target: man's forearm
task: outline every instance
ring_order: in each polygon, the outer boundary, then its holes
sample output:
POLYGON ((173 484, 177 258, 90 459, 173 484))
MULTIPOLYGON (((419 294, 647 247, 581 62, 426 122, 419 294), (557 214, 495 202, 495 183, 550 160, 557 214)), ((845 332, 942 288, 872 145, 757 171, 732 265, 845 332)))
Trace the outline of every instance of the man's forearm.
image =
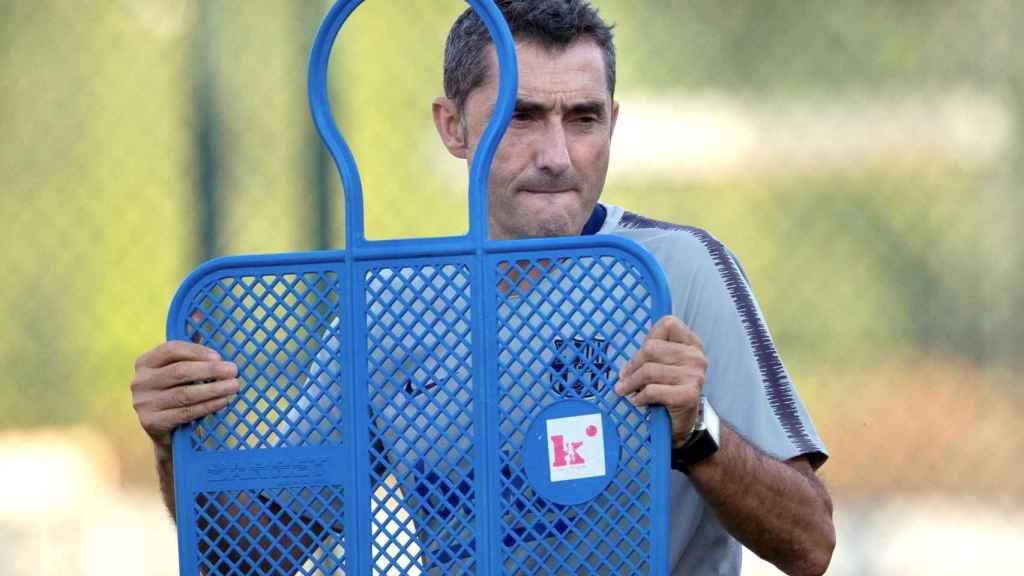
POLYGON ((175 490, 173 470, 173 460, 172 453, 169 447, 165 448, 158 445, 154 444, 154 450, 156 458, 156 465, 162 497, 172 519, 176 518, 175 495, 175 490))
POLYGON ((742 543, 760 556, 791 575, 820 574, 827 569, 835 543, 835 535, 832 519, 832 503, 827 491, 815 475, 809 463, 803 458, 788 462, 780 462, 760 452, 723 423, 720 439, 721 448, 712 457, 691 467, 689 477, 700 493, 713 509, 723 526, 742 543))

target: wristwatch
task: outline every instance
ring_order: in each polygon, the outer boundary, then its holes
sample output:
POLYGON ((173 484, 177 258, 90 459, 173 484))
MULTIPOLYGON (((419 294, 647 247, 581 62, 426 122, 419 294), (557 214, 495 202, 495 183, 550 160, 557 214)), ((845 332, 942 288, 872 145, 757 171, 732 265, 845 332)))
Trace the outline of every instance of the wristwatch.
POLYGON ((702 395, 699 402, 697 419, 692 430, 682 445, 672 450, 671 463, 672 468, 688 475, 691 466, 708 458, 719 449, 720 427, 719 417, 704 395, 702 395))

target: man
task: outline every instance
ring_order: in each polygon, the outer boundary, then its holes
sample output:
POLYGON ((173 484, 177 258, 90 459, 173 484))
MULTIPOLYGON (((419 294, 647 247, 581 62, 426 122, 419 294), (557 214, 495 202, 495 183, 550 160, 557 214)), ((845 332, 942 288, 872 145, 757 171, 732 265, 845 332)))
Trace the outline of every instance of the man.
MULTIPOLYGON (((670 565, 672 574, 739 574, 742 543, 789 574, 821 574, 827 569, 835 542, 830 495, 814 472, 828 457, 777 355, 741 268, 732 253, 704 231, 651 220, 598 202, 604 184, 619 106, 615 99, 615 53, 610 29, 585 0, 499 0, 516 42, 520 76, 516 110, 492 165, 489 184, 489 231, 493 239, 608 233, 629 237, 648 249, 663 267, 671 288, 675 314, 658 320, 640 349, 622 370, 615 390, 639 405, 665 405, 671 418, 672 446, 670 565)), ((200 345, 170 341, 139 357, 132 386, 134 404, 142 424, 154 442, 165 501, 174 512, 169 434, 175 427, 223 408, 240 387, 235 367, 200 345)), ((497 60, 486 29, 470 9, 453 24, 445 51, 445 96, 433 102, 433 117, 442 141, 452 156, 471 162, 497 96, 497 60)))

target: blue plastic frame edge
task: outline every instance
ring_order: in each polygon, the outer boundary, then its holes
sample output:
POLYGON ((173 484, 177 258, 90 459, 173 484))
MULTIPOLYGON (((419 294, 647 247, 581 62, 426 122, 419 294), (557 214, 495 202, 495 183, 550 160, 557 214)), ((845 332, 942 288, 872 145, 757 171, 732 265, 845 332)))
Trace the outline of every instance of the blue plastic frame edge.
MULTIPOLYGON (((416 257, 477 254, 473 280, 484 283, 471 300, 475 317, 475 330, 481 335, 496 319, 486 312, 485 299, 494 295, 487 263, 490 256, 527 251, 616 247, 636 260, 651 286, 654 320, 671 312, 670 293, 659 265, 648 252, 631 240, 607 235, 597 236, 493 241, 487 240, 487 182, 493 158, 514 109, 518 75, 514 43, 503 17, 491 0, 468 0, 492 35, 499 63, 500 85, 494 113, 483 135, 470 170, 469 197, 469 232, 463 236, 407 240, 366 241, 365 237, 361 181, 352 153, 334 122, 328 105, 326 77, 331 48, 342 25, 362 0, 338 0, 326 15, 311 49, 308 86, 311 112, 316 126, 340 173, 345 194, 346 250, 258 256, 221 257, 202 264, 187 277, 175 295, 169 311, 166 330, 168 339, 185 339, 184 325, 176 327, 173 322, 183 317, 182 308, 201 289, 233 269, 256 266, 269 272, 281 265, 293 273, 304 266, 335 264, 340 280, 350 287, 363 282, 352 275, 357 260, 398 260, 416 257)), ((667 540, 669 525, 669 453, 654 454, 652 520, 648 536, 651 544, 652 574, 666 574, 668 569, 667 540)), ((355 482, 349 482, 345 495, 346 562, 349 570, 357 573, 371 566, 368 551, 355 527, 369 521, 369 504, 364 511, 355 499, 357 492, 366 493, 369 479, 353 472, 355 482)), ((497 454, 477 455, 484 468, 477 481, 484 513, 477 523, 496 523, 497 495, 484 492, 485 481, 495 469, 497 454)), ((357 414, 347 419, 345 451, 352 459, 358 454, 367 454, 368 422, 357 414)), ((493 372, 484 338, 476 338, 472 346, 479 360, 473 371, 477 385, 485 390, 493 372)), ((352 335, 360 299, 353 289, 337 303, 345 335, 352 335)), ((194 524, 189 479, 175 486, 179 523, 194 524)), ((181 470, 180 460, 191 448, 189 440, 190 425, 175 430, 173 440, 175 468, 181 470)), ((194 531, 186 530, 179 549, 179 565, 198 571, 191 553, 196 547, 194 531)), ((355 384, 354 356, 360 339, 346 337, 342 352, 347 381, 355 384)), ((669 418, 664 408, 651 409, 651 435, 669 439, 669 418)), ((498 406, 486 393, 483 408, 474 421, 481 433, 489 431, 498 406)), ((497 540, 491 540, 478 553, 481 573, 494 570, 497 540)), ((493 526, 482 533, 497 539, 497 531, 493 526)), ((484 442, 477 443, 478 450, 483 450, 484 442)), ((342 407, 348 416, 352 410, 342 407)))
MULTIPOLYGON (((329 11, 317 33, 311 52, 308 79, 309 102, 314 123, 333 159, 341 176, 345 199, 346 247, 355 254, 371 242, 365 239, 362 187, 358 169, 351 151, 333 119, 328 98, 327 75, 331 50, 339 30, 354 10, 364 0, 339 0, 329 11)), ((487 183, 493 158, 513 112, 518 88, 518 72, 513 39, 502 14, 491 0, 468 0, 468 4, 475 10, 491 34, 499 63, 499 90, 494 111, 478 145, 471 167, 469 188, 470 228, 468 235, 460 237, 466 240, 475 240, 478 244, 487 239, 487 183)))

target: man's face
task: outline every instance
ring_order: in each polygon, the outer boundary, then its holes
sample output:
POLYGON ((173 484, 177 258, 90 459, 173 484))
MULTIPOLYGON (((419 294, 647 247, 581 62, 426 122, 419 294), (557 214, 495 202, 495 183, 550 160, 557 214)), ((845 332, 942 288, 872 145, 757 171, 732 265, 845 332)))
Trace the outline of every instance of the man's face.
MULTIPOLYGON (((493 239, 576 235, 581 231, 602 191, 608 167, 610 142, 619 106, 610 98, 601 49, 589 39, 581 39, 563 50, 550 50, 530 42, 517 42, 519 86, 516 109, 492 164, 489 183, 489 233, 493 239)), ((450 101, 446 101, 450 115, 444 121, 444 103, 435 101, 435 120, 449 150, 470 163, 493 108, 498 88, 496 56, 492 45, 488 50, 489 73, 487 82, 469 95, 461 118, 450 101)))

